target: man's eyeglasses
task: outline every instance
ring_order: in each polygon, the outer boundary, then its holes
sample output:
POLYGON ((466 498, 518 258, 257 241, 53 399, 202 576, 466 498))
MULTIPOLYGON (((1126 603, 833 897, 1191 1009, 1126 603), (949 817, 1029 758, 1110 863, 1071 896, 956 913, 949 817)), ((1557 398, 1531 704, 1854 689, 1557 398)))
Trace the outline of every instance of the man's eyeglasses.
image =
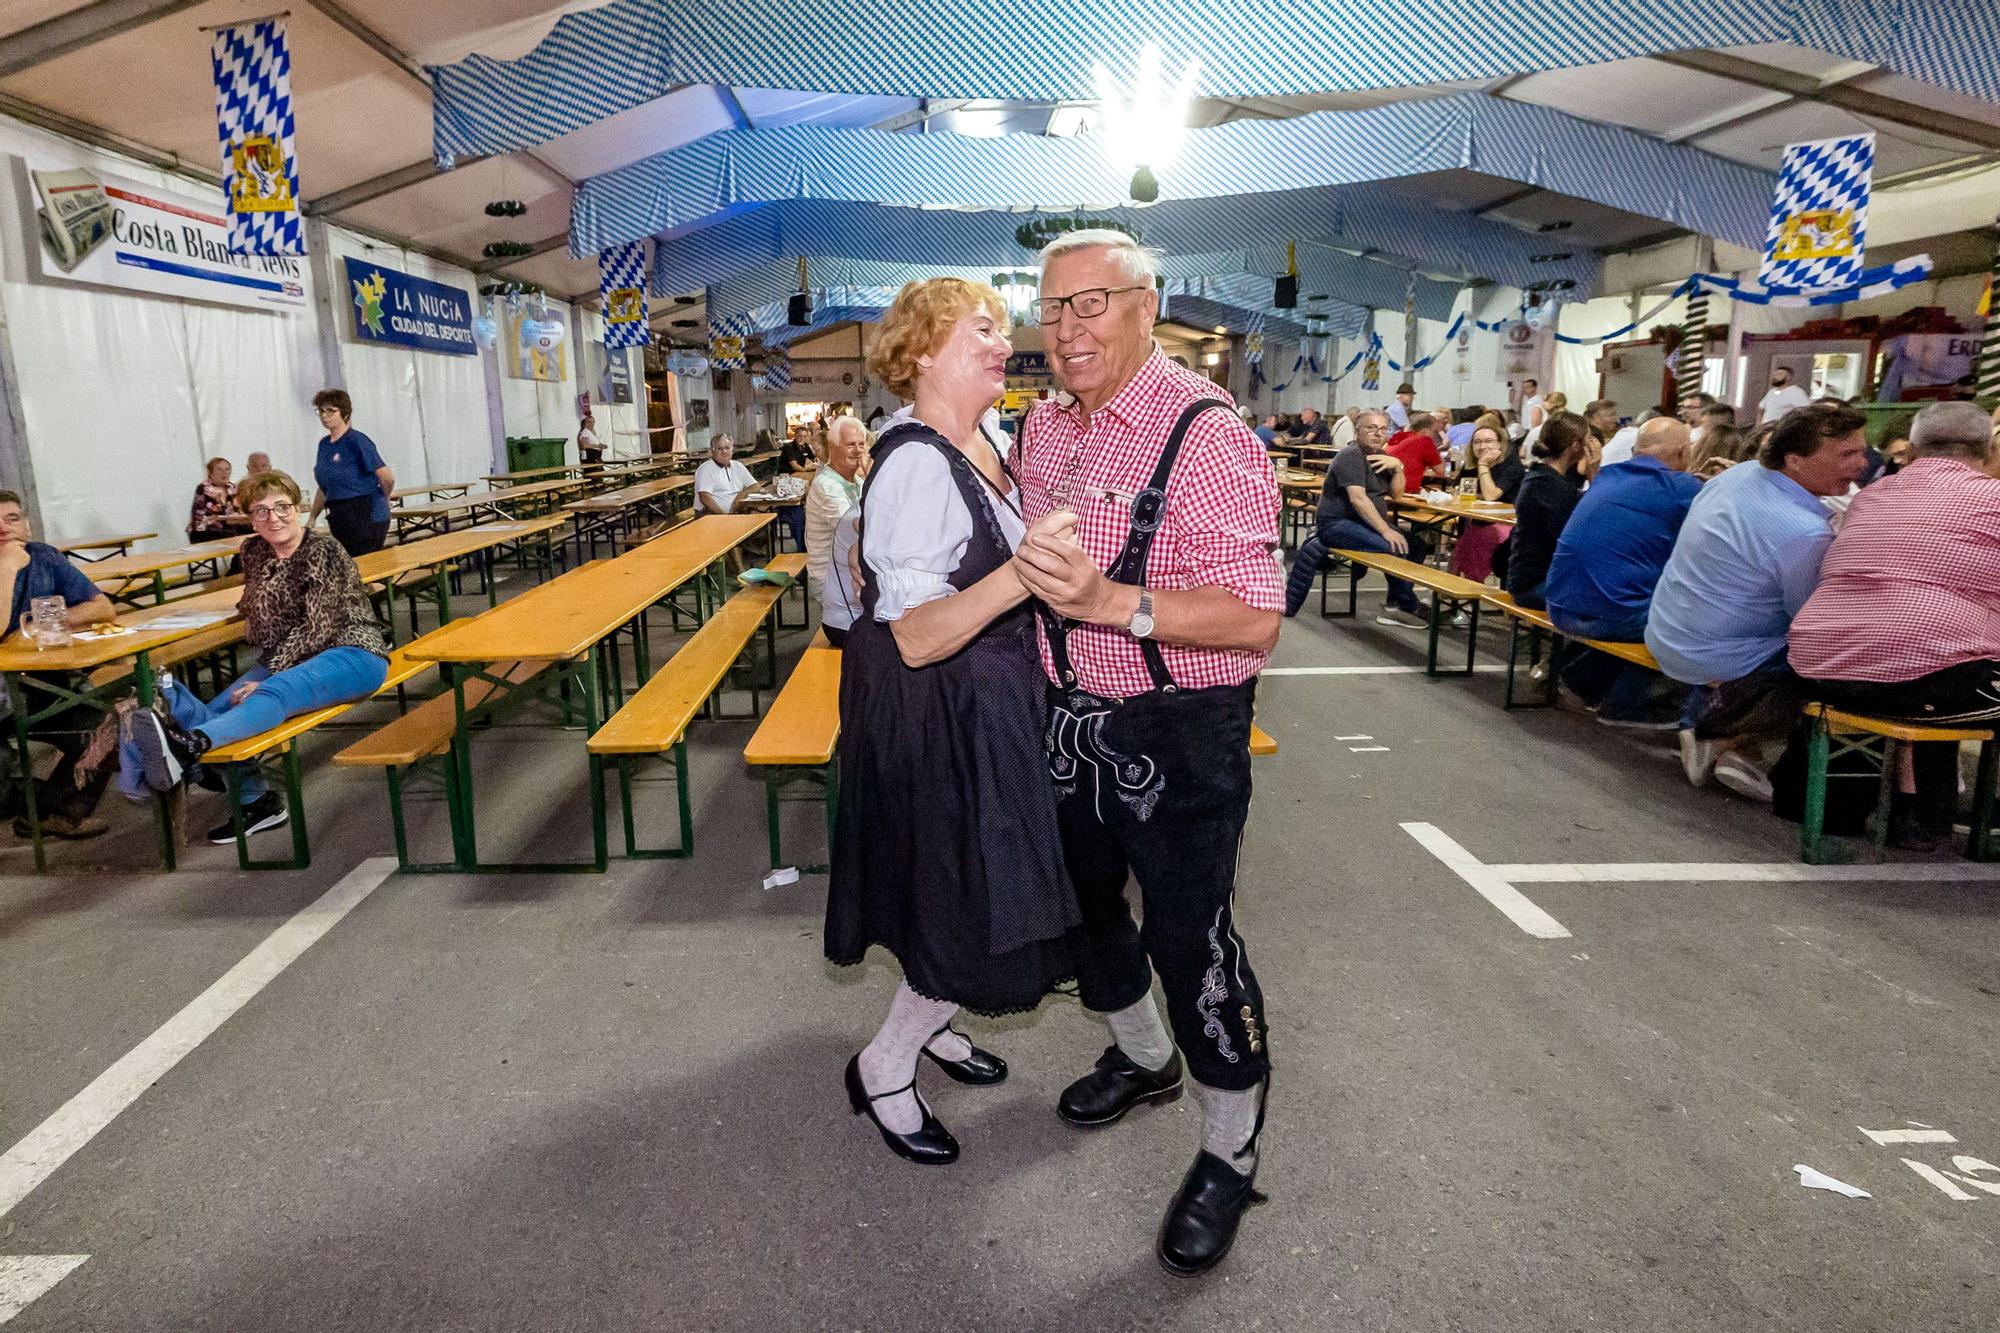
POLYGON ((1059 322, 1066 304, 1079 319, 1090 319, 1103 315, 1108 308, 1110 296, 1118 293, 1150 289, 1150 284, 1133 284, 1119 287, 1087 289, 1062 297, 1039 298, 1035 303, 1034 310, 1037 324, 1052 325, 1059 322))
POLYGON ((259 522, 290 519, 297 511, 297 506, 288 502, 275 502, 270 504, 253 506, 248 512, 252 520, 259 522))

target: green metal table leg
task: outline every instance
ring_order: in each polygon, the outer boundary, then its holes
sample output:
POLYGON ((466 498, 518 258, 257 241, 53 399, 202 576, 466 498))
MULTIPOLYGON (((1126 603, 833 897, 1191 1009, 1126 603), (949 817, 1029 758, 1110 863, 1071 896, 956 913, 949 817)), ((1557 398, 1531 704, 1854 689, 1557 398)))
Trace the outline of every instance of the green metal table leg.
MULTIPOLYGON (((593 755, 590 767, 590 795, 593 818, 593 848, 595 868, 602 873, 608 863, 608 844, 604 805, 604 780, 602 762, 593 755)), ((602 723, 598 665, 594 652, 585 654, 583 661, 583 699, 586 734, 594 733, 602 723)), ((610 649, 615 656, 615 642, 610 649)))
POLYGON ((402 803, 402 777, 400 768, 392 764, 385 768, 391 809, 392 832, 399 868, 407 869, 410 863, 408 852, 407 833, 402 803))
MULTIPOLYGON (((157 793, 155 803, 155 814, 160 840, 162 869, 169 870, 176 868, 177 852, 172 811, 173 793, 157 793)), ((139 707, 150 708, 154 703, 156 691, 155 677, 149 652, 141 651, 135 655, 134 664, 135 691, 139 707)))
POLYGON ((311 859, 298 744, 294 741, 285 745, 284 768, 293 850, 293 868, 301 869, 310 868, 311 859))
MULTIPOLYGON (((1883 859, 1887 845, 1896 775, 1897 741, 1885 737, 1880 740, 1881 768, 1879 778, 1874 841, 1877 861, 1883 859)), ((1873 754, 1872 748, 1864 744, 1863 749, 1873 754)))
POLYGON ((18 762, 21 776, 25 817, 30 828, 35 872, 40 873, 46 870, 45 843, 38 808, 38 798, 31 760, 29 728, 29 711, 25 693, 19 682, 19 673, 6 673, 6 685, 13 712, 18 762))
POLYGON ((767 772, 765 776, 768 835, 772 869, 779 869, 784 865, 781 848, 781 828, 777 776, 767 772))
POLYGON ((465 663, 451 663, 450 667, 455 713, 454 739, 447 760, 456 774, 460 794, 453 824, 454 850, 459 867, 469 868, 477 864, 476 829, 474 814, 474 794, 469 753, 469 733, 464 694, 465 680, 474 668, 465 663))
POLYGON ((1975 783, 1966 856, 1975 861, 1993 860, 1992 830, 1995 814, 1996 780, 2000 778, 2000 737, 1982 744, 1975 783))
POLYGON ((1801 859, 1808 864, 1825 864, 1823 836, 1829 762, 1829 735, 1823 718, 1813 720, 1809 735, 1807 784, 1801 823, 1801 859))
POLYGON ((837 823, 839 799, 837 761, 826 766, 824 777, 825 811, 829 866, 832 859, 837 823))

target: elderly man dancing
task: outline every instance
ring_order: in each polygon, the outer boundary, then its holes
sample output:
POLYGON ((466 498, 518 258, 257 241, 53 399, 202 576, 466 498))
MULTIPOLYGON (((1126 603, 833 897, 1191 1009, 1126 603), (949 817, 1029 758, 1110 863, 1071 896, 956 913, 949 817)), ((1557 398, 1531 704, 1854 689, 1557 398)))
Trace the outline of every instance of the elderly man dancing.
POLYGON ((1165 1216, 1157 1252, 1169 1271, 1190 1276, 1214 1267, 1231 1247, 1244 1209, 1263 1198, 1253 1187, 1270 1072, 1264 999, 1236 926, 1233 899, 1238 847, 1251 800, 1248 749, 1255 681, 1277 639, 1284 598, 1276 561, 1278 494, 1266 451, 1213 383, 1168 361, 1151 337, 1156 309, 1154 257, 1120 232, 1073 232, 1044 250, 1037 316, 1061 395, 1037 407, 1023 422, 1018 450, 1025 517, 1030 524, 1059 509, 1077 514, 1075 541, 1033 531, 1017 551, 1021 579, 1042 602, 1040 648, 1049 683, 1049 753, 1065 855, 1084 921, 1072 940, 1082 1002, 1107 1017, 1115 1040, 1093 1069, 1062 1093, 1057 1111, 1073 1126, 1108 1126, 1141 1102, 1171 1100, 1182 1092, 1183 1058, 1203 1108, 1204 1143, 1165 1216), (1145 925, 1136 925, 1126 900, 1128 876, 1138 882, 1145 925), (1164 1025, 1150 989, 1157 969, 1168 1006, 1164 1025))

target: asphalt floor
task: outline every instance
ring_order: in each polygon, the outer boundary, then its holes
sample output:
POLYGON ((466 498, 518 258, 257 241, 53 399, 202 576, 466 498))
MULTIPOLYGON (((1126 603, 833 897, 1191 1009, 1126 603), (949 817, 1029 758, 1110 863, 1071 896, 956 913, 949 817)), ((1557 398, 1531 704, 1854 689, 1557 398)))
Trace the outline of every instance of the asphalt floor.
MULTIPOLYGON (((944 1170, 902 1163, 845 1106, 840 1069, 877 1026, 897 974, 887 958, 836 971, 819 954, 823 877, 769 890, 762 788, 739 758, 751 722, 698 722, 690 740, 696 852, 688 861, 614 861, 605 875, 395 875, 383 780, 323 762, 353 731, 306 746, 313 868, 245 875, 228 848, 189 847, 177 872, 155 870, 149 813, 107 802, 113 835, 55 849, 53 874, 30 875, 24 845, 0 851, 0 1325, 30 1331, 981 1330, 1991 1330, 2000 1319, 2000 874, 1944 853, 1796 877, 1796 829, 1720 790, 1690 788, 1667 739, 1612 732, 1576 710, 1503 712, 1499 675, 1425 679, 1421 633, 1307 615, 1287 625, 1257 710, 1281 751, 1260 760, 1237 897, 1241 927, 1267 996, 1276 1070, 1259 1184, 1269 1192, 1221 1269, 1189 1282, 1159 1269, 1153 1234, 1200 1135, 1192 1098, 1083 1133, 1055 1118, 1054 1099, 1106 1044, 1104 1027, 1064 997, 1025 1017, 963 1026, 1012 1066, 999 1088, 922 1083, 965 1155, 944 1170), (120 1090, 116 1073, 165 1044, 185 1053, 120 1090), (1801 1186, 1798 1164, 1869 1191, 1865 1200, 1801 1186), (291 961, 245 975, 286 941, 291 961)), ((581 856, 588 827, 579 732, 499 727, 478 740, 480 820, 490 855, 581 856)), ((786 810, 787 850, 820 860, 824 837, 812 808, 786 810)), ((648 833, 669 840, 670 793, 647 788, 648 833)), ((442 848, 442 809, 418 809, 415 836, 442 848)))

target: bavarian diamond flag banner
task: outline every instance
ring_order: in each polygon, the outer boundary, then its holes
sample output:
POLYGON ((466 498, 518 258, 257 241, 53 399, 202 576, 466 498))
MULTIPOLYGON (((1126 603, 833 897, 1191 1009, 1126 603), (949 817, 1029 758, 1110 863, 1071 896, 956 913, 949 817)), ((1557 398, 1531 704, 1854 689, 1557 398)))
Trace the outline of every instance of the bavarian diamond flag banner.
POLYGON ((1866 214, 1870 193, 1875 139, 1873 133, 1787 145, 1775 196, 1758 281, 1765 287, 1809 290, 1847 286, 1857 282, 1864 268, 1866 214))
POLYGON ((303 227, 298 209, 299 183, 294 148, 294 120, 289 82, 290 58, 285 18, 273 17, 213 30, 211 51, 224 181, 230 224, 229 248, 233 253, 253 255, 304 255, 303 227))
POLYGON ((645 265, 640 241, 612 246, 599 254, 600 288, 605 326, 605 346, 609 351, 649 343, 648 310, 645 291, 645 265))

